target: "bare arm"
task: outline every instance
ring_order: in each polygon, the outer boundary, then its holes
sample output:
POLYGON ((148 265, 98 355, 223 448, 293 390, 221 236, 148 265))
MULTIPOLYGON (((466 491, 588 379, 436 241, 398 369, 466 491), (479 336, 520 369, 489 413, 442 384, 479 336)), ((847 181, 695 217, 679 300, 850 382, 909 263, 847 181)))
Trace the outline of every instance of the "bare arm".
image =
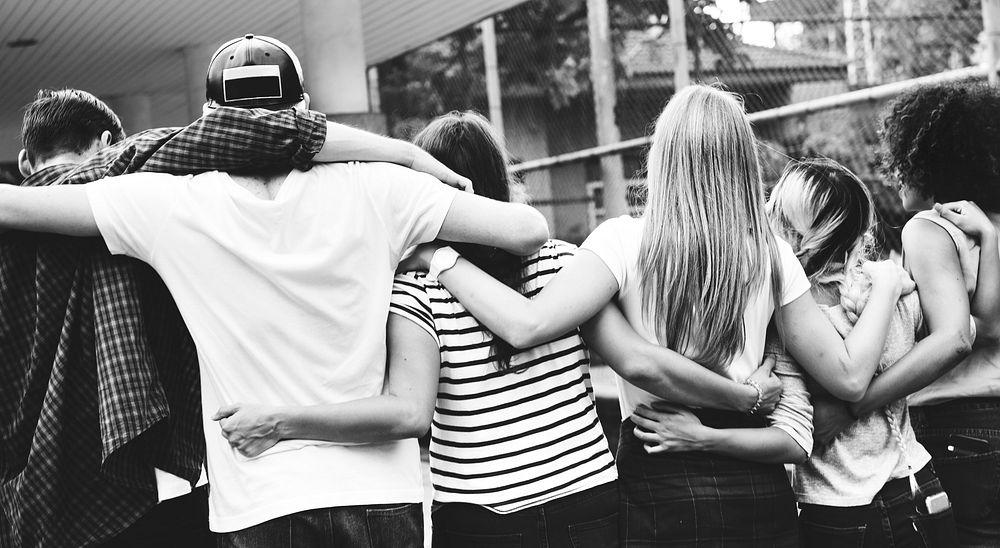
POLYGON ((935 205, 935 211, 978 242, 980 247, 980 258, 978 268, 977 287, 970 305, 970 312, 976 318, 977 332, 976 340, 977 346, 996 344, 1000 334, 1000 250, 998 250, 998 235, 996 229, 982 210, 973 202, 962 201, 935 205))
MULTIPOLYGON (((615 304, 610 303, 581 327, 586 343, 603 357, 614 371, 634 385, 661 398, 685 405, 723 409, 744 412, 753 407, 757 400, 757 391, 751 386, 733 381, 714 372, 667 348, 650 343, 638 335, 615 304)), ((781 393, 781 382, 770 373, 773 363, 773 358, 757 379, 765 395, 762 407, 764 413, 772 409, 781 393)))
MULTIPOLYGON (((501 283, 466 260, 460 258, 455 266, 442 273, 438 279, 481 323, 516 348, 529 348, 557 337, 580 325, 603 308, 618 291, 618 282, 601 259, 588 250, 579 250, 546 285, 539 294, 529 299, 501 283)), ((418 253, 422 258, 413 263, 425 269, 429 250, 418 253)))
POLYGON ((380 442, 421 436, 429 429, 435 401, 440 363, 439 350, 433 337, 409 320, 390 313, 388 321, 388 349, 389 373, 388 386, 385 394, 336 404, 290 407, 278 407, 237 404, 224 407, 212 418, 219 421, 223 434, 232 446, 248 457, 255 457, 279 441, 286 439, 305 439, 349 443, 380 442))
POLYGON ((318 162, 377 161, 397 164, 430 174, 450 186, 465 190, 472 190, 470 180, 457 174, 440 162, 427 152, 412 143, 380 135, 346 125, 328 121, 326 139, 322 147, 313 159, 318 162))
POLYGON ((809 292, 784 306, 776 317, 782 339, 793 358, 824 388, 836 397, 848 401, 858 401, 863 397, 878 365, 896 303, 903 289, 902 282, 896 272, 898 268, 889 261, 866 264, 866 271, 871 275, 873 284, 868 303, 851 333, 843 339, 818 307, 809 292))
POLYGON ((784 431, 776 427, 752 428, 716 429, 704 426, 694 414, 684 408, 657 403, 655 408, 640 405, 630 419, 636 424, 635 434, 638 439, 644 442, 647 452, 652 453, 667 451, 704 451, 756 462, 787 463, 801 463, 807 458, 806 452, 784 431))
POLYGON ((100 236, 99 231, 88 199, 86 187, 82 185, 60 185, 41 187, 21 187, 10 185, 0 185, 0 231, 9 229, 53 233, 74 236, 100 236))
POLYGON ((921 308, 929 333, 891 367, 873 381, 862 399, 851 406, 852 412, 858 417, 910 394, 926 386, 959 363, 971 350, 968 298, 957 253, 952 240, 945 230, 928 221, 917 219, 908 223, 904 228, 902 241, 907 265, 919 289, 921 308))
POLYGON ((538 250, 549 238, 547 222, 539 211, 525 204, 521 204, 496 201, 469 193, 457 193, 455 196, 438 235, 439 239, 453 242, 474 243, 496 247, 517 255, 526 255, 538 250))

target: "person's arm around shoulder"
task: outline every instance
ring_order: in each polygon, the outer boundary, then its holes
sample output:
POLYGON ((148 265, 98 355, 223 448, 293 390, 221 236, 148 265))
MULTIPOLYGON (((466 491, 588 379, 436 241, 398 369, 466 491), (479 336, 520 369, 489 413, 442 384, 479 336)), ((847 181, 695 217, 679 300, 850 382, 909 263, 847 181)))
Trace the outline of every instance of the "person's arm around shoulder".
POLYGON ((447 185, 466 191, 472 191, 471 181, 457 174, 420 147, 405 141, 380 135, 342 124, 328 121, 325 141, 313 160, 317 162, 341 162, 352 161, 385 162, 401 165, 431 175, 447 185))
POLYGON ((928 334, 888 369, 873 381, 862 399, 849 406, 854 416, 861 416, 923 388, 957 365, 972 349, 969 302, 959 258, 952 239, 944 229, 930 221, 918 218, 910 221, 903 227, 902 240, 906 264, 919 288, 920 306, 928 334))
POLYGON ((860 400, 869 386, 880 359, 897 300, 902 293, 913 290, 913 283, 898 266, 888 261, 866 263, 864 269, 873 282, 868 302, 854 327, 846 338, 842 338, 826 316, 818 307, 809 291, 783 306, 776 318, 782 340, 797 363, 825 389, 837 398, 852 402, 860 400))
POLYGON ((527 255, 536 251, 548 240, 549 235, 547 221, 537 209, 525 204, 498 201, 468 193, 456 193, 437 237, 438 239, 453 242, 482 244, 496 247, 517 255, 527 255))
POLYGON ((57 185, 42 187, 22 187, 11 185, 0 185, 0 230, 20 230, 53 233, 74 236, 96 236, 100 234, 88 197, 86 187, 79 185, 57 185))

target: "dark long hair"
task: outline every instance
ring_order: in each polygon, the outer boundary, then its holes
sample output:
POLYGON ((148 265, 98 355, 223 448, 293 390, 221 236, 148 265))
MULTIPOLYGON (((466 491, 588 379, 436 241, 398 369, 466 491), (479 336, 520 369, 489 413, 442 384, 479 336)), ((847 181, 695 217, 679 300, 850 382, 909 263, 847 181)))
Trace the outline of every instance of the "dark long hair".
MULTIPOLYGON (((455 172, 472 180, 475 194, 507 203, 523 196, 520 183, 508 173, 508 155, 488 120, 478 113, 471 111, 453 111, 435 119, 413 138, 415 143, 455 172)), ((521 258, 494 247, 472 244, 453 244, 462 256, 501 282, 522 294, 521 258)), ((491 359, 496 361, 500 370, 505 371, 511 370, 510 360, 514 352, 513 346, 495 334, 492 334, 491 359)))

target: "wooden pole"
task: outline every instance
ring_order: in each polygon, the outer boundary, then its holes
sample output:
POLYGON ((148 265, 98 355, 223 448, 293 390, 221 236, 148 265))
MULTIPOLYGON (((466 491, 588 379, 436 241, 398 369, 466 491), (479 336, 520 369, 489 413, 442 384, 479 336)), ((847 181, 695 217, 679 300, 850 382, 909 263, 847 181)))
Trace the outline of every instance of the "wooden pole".
POLYGON ((497 46, 494 20, 492 17, 480 22, 484 60, 484 65, 489 116, 491 122, 500 138, 504 139, 504 129, 500 81, 498 69, 497 46))
POLYGON ((984 31, 983 35, 985 43, 985 62, 988 79, 991 85, 996 85, 1000 84, 1000 49, 1000 0, 982 0, 982 11, 984 31))
MULTIPOLYGON (((590 75, 593 91, 597 138, 598 146, 620 142, 621 138, 615 118, 616 88, 608 6, 607 0, 587 0, 588 16, 588 30, 591 60, 590 67, 590 75)), ((623 173, 623 164, 620 155, 607 155, 601 157, 601 177, 604 184, 604 198, 605 214, 607 218, 628 214, 627 191, 623 173)))
POLYGON ((673 50, 674 64, 674 76, 675 92, 690 84, 690 66, 687 45, 684 0, 669 0, 668 9, 670 28, 670 41, 673 50))

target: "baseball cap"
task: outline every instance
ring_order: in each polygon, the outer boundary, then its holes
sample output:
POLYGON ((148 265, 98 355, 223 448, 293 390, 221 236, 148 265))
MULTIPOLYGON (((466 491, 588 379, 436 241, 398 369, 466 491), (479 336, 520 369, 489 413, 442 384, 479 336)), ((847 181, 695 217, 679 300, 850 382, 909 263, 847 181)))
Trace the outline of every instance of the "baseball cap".
POLYGON ((216 105, 250 108, 293 104, 303 99, 302 70, 298 59, 292 50, 282 42, 270 37, 248 34, 241 38, 234 39, 222 45, 214 54, 209 65, 206 86, 206 98, 216 105))

